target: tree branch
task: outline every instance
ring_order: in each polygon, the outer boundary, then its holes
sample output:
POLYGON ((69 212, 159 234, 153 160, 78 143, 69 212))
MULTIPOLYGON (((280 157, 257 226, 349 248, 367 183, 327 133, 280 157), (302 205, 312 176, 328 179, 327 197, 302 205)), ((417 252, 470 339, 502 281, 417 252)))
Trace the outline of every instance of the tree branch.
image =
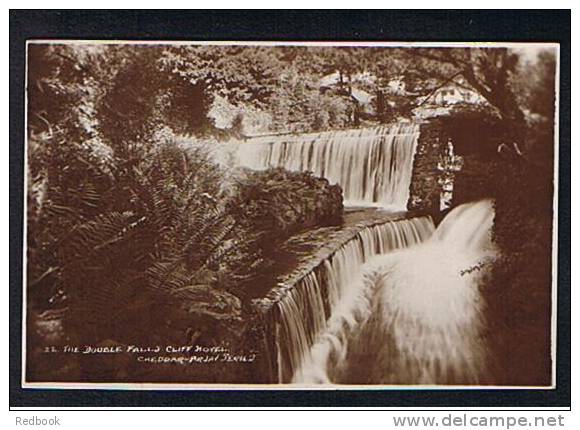
POLYGON ((425 97, 417 107, 421 106, 439 90, 449 83, 453 81, 454 79, 462 74, 462 72, 461 71, 454 74, 450 77, 446 79, 439 85, 435 88, 428 94, 425 97))

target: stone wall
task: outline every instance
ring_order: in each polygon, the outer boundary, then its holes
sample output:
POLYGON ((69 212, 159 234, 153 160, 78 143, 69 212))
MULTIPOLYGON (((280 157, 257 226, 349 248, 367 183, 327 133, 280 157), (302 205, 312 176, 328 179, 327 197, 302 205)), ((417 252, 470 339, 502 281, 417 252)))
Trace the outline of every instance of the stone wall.
POLYGON ((421 123, 421 131, 416 151, 413 167, 413 171, 408 202, 407 206, 408 210, 429 213, 439 213, 439 200, 440 186, 438 182, 441 173, 437 168, 440 158, 444 153, 447 147, 447 139, 443 134, 441 126, 437 121, 421 123))

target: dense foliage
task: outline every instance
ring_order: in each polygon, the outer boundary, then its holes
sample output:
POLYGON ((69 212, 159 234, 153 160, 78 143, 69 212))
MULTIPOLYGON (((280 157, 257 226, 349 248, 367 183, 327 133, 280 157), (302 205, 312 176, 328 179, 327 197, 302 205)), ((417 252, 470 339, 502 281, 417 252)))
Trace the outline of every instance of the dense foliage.
MULTIPOLYGON (((267 250, 290 234, 307 226, 338 221, 342 208, 341 190, 307 173, 291 174, 280 170, 233 175, 211 159, 206 146, 177 144, 176 133, 207 135, 207 106, 210 98, 204 84, 170 71, 160 74, 167 67, 167 51, 110 48, 85 51, 69 46, 31 46, 29 83, 28 260, 27 268, 30 335, 30 355, 42 354, 41 346, 50 338, 53 345, 168 344, 241 342, 253 278, 267 261, 267 250)), ((49 370, 56 379, 139 378, 137 374, 116 375, 115 364, 91 366, 91 360, 74 361, 60 355, 31 360, 30 378, 43 378, 49 370)), ((208 375, 195 375, 196 379, 208 379, 208 375)))

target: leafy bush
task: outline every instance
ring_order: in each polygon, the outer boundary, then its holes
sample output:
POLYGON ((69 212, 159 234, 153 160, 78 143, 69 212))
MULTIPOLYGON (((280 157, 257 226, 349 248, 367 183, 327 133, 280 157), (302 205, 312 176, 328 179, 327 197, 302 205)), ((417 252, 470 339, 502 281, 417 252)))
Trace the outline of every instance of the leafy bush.
POLYGON ((29 251, 31 255, 29 267, 29 288, 33 302, 41 307, 45 298, 64 297, 69 310, 67 315, 71 329, 81 330, 83 339, 96 339, 118 331, 118 320, 126 314, 139 294, 157 294, 165 290, 171 291, 189 283, 195 273, 199 276, 222 251, 219 244, 230 233, 232 220, 224 212, 218 201, 220 173, 203 153, 186 153, 169 143, 160 147, 136 166, 116 172, 115 179, 108 182, 108 189, 98 191, 89 179, 75 188, 54 187, 48 182, 39 213, 29 219, 29 226, 34 235, 29 235, 29 251))

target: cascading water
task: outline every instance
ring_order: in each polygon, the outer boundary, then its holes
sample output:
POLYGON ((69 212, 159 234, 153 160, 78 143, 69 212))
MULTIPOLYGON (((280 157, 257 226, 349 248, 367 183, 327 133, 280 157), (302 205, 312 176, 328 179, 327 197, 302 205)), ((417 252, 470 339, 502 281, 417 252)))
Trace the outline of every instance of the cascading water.
MULTIPOLYGON (((485 325, 482 300, 478 290, 478 279, 486 272, 483 262, 494 255, 490 234, 494 216, 491 201, 460 206, 448 214, 436 231, 430 218, 424 217, 385 223, 366 228, 284 292, 272 307, 274 338, 277 360, 278 382, 312 384, 323 383, 368 384, 468 384, 481 382, 487 365, 486 350, 481 338, 485 325)), ((309 171, 342 187, 346 206, 375 206, 404 210, 408 199, 413 161, 419 135, 419 125, 400 124, 393 126, 308 134, 254 137, 243 143, 228 144, 237 164, 256 170, 279 166, 294 171, 309 171)))
POLYGON ((488 359, 482 338, 485 328, 484 305, 477 286, 485 274, 485 262, 495 256, 490 234, 494 215, 491 200, 462 205, 450 212, 430 238, 420 245, 376 257, 364 266, 355 279, 346 279, 343 288, 349 290, 343 297, 354 296, 347 301, 355 304, 332 315, 331 319, 304 357, 293 380, 300 383, 387 384, 471 384, 484 383, 487 373, 488 359))
POLYGON ((275 335, 278 358, 278 382, 299 382, 313 379, 317 382, 326 382, 325 374, 306 364, 315 361, 320 355, 312 345, 320 342, 321 336, 334 346, 343 341, 340 333, 346 333, 348 327, 356 325, 360 318, 359 311, 368 300, 358 287, 360 275, 359 270, 371 257, 394 250, 412 246, 425 240, 432 234, 434 227, 432 220, 426 217, 384 223, 363 229, 352 239, 339 248, 332 257, 326 260, 317 268, 310 272, 291 288, 283 298, 276 302, 277 312, 275 335))
POLYGON ((392 208, 398 210, 405 209, 411 180, 413 159, 419 135, 419 126, 414 124, 398 124, 398 125, 296 135, 282 135, 250 138, 246 143, 237 143, 233 145, 235 157, 240 165, 258 170, 274 167, 281 167, 295 171, 312 171, 315 176, 324 177, 332 183, 337 183, 342 187, 346 206, 378 206, 392 208))

